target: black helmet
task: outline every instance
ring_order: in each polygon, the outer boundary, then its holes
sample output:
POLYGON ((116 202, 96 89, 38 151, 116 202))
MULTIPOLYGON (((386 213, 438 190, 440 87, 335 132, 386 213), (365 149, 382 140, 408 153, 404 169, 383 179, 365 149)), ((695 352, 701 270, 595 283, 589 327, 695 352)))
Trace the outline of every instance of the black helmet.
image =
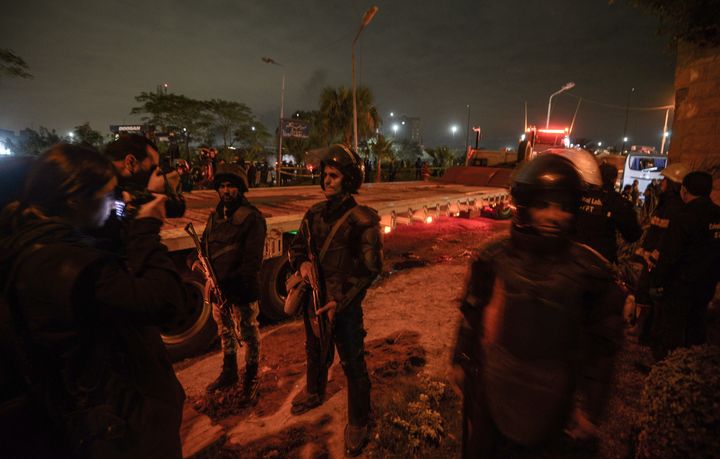
POLYGON ((343 191, 356 194, 364 180, 364 171, 365 173, 364 163, 358 154, 345 145, 340 144, 336 144, 329 147, 327 151, 322 155, 320 163, 321 186, 324 191, 325 166, 331 166, 337 168, 343 175, 343 191))
POLYGON ((511 195, 517 208, 515 224, 525 226, 530 224, 527 208, 533 206, 534 202, 541 201, 550 201, 560 203, 565 209, 577 214, 584 188, 584 183, 580 174, 570 161, 558 155, 548 154, 542 154, 521 166, 512 179, 511 190, 511 195))
POLYGON ((235 164, 220 164, 217 168, 214 179, 214 188, 217 190, 220 186, 222 182, 228 181, 234 184, 238 188, 241 193, 248 191, 249 185, 246 171, 242 166, 235 164))

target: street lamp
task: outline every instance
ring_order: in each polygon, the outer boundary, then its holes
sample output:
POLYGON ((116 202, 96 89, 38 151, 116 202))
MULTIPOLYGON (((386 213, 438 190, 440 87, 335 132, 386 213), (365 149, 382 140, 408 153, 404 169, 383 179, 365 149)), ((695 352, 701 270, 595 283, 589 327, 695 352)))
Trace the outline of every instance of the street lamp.
POLYGON ((358 137, 357 114, 356 89, 355 65, 355 45, 365 27, 369 24, 379 9, 377 6, 373 6, 365 12, 362 22, 356 35, 352 43, 352 87, 353 109, 353 139, 355 152, 358 153, 358 137))
POLYGON ((470 123, 470 104, 467 104, 467 122, 466 126, 465 145, 465 149, 467 155, 468 148, 470 123))
POLYGON ((396 123, 392 125, 392 129, 395 137, 397 137, 397 134, 400 127, 398 127, 400 126, 396 123))
POLYGON ((550 95, 548 105, 548 107, 546 125, 546 129, 548 129, 549 125, 551 109, 552 98, 556 95, 573 88, 576 84, 573 82, 569 82, 564 85, 557 91, 550 95))
MULTIPOLYGON (((277 183, 280 183, 280 176, 282 160, 282 151, 283 129, 282 122, 284 115, 284 102, 285 82, 286 80, 285 73, 283 70, 281 89, 281 102, 280 109, 279 130, 278 149, 278 153, 276 171, 276 177, 277 183)), ((283 65, 273 59, 268 57, 262 57, 262 61, 269 64, 281 66, 283 65)))

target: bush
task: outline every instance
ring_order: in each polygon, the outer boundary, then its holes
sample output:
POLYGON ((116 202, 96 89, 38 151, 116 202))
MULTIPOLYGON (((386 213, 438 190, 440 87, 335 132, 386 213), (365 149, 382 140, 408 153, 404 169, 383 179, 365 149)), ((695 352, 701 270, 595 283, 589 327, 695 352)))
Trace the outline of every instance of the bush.
POLYGON ((374 440, 368 451, 368 457, 397 458, 430 458, 437 459, 458 457, 460 444, 455 437, 447 434, 451 430, 459 430, 461 425, 455 425, 459 420, 460 401, 448 388, 447 383, 430 378, 427 374, 422 373, 396 381, 394 390, 379 399, 376 411, 385 412, 379 419, 374 440))
POLYGON ((640 417, 638 442, 636 453, 636 458, 658 458, 701 457, 705 458, 718 457, 720 450, 720 347, 705 345, 676 350, 654 367, 646 380, 642 398, 642 405, 645 411, 640 417))

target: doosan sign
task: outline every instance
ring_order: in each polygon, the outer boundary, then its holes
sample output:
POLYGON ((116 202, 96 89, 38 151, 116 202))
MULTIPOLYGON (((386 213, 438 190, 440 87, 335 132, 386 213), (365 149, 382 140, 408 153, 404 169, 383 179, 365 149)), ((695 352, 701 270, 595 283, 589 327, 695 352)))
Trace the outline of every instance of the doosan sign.
POLYGON ((116 134, 121 133, 142 133, 144 129, 143 130, 143 125, 110 125, 110 131, 116 134))

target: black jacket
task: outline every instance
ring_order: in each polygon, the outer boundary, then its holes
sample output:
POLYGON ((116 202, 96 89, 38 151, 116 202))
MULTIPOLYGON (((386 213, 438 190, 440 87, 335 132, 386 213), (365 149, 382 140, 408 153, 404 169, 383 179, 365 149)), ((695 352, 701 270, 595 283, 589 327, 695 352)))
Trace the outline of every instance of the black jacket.
POLYGON ((210 216, 202 238, 203 249, 209 257, 220 287, 228 300, 236 304, 245 304, 255 301, 259 298, 259 273, 263 259, 266 234, 266 222, 260 211, 249 203, 246 198, 242 197, 226 209, 222 202, 210 216))
POLYGON ((631 243, 637 241, 642 234, 633 205, 614 190, 604 188, 592 190, 583 197, 581 206, 577 218, 575 240, 591 247, 596 250, 610 262, 615 262, 617 258, 617 234, 618 230, 625 241, 631 243))
POLYGON ((594 252, 581 245, 557 238, 549 238, 526 233, 513 227, 510 235, 488 243, 471 264, 466 287, 460 306, 463 317, 452 361, 463 368, 467 382, 465 396, 471 399, 484 398, 492 407, 494 422, 506 436, 522 443, 538 432, 545 431, 549 435, 563 426, 570 408, 575 384, 585 395, 586 409, 593 418, 600 414, 607 398, 614 357, 622 337, 622 317, 623 296, 613 279, 609 265, 594 252), (515 416, 523 417, 524 422, 514 426, 504 421, 515 416), (536 381, 553 381, 547 385, 536 381), (513 404, 512 413, 507 411, 513 404))
MULTIPOLYGON (((338 301, 338 312, 352 304, 361 301, 372 282, 382 271, 383 258, 379 216, 375 210, 365 206, 358 205, 352 196, 346 195, 318 203, 310 208, 305 215, 303 221, 308 223, 316 256, 320 251, 322 246, 329 234, 334 223, 344 215, 347 211, 351 212, 334 237, 321 263, 328 300, 338 301)), ((302 224, 289 249, 289 259, 293 268, 297 270, 303 262, 308 260, 307 227, 302 224)))
POLYGON ((152 219, 135 220, 129 225, 125 249, 127 260, 121 260, 114 254, 95 249, 91 241, 61 221, 47 220, 30 220, 0 240, 0 265, 5 283, 9 273, 14 271, 9 300, 15 319, 13 327, 22 340, 21 348, 31 363, 28 377, 32 383, 34 397, 40 399, 74 457, 181 457, 179 432, 184 398, 184 392, 174 373, 157 327, 174 321, 178 315, 187 312, 184 286, 159 237, 160 221, 152 219))
POLYGON ((652 284, 656 287, 663 287, 666 292, 679 296, 695 298, 706 303, 712 299, 716 285, 720 280, 720 206, 715 205, 709 197, 699 197, 689 202, 685 206, 670 223, 667 233, 660 248, 660 257, 657 265, 652 272, 652 284))
POLYGON ((642 248, 646 251, 654 254, 655 261, 657 260, 658 252, 654 252, 661 247, 663 240, 672 221, 680 212, 684 206, 682 199, 678 193, 669 191, 661 194, 659 200, 658 205, 650 220, 650 225, 646 232, 645 237, 642 243, 642 248))

